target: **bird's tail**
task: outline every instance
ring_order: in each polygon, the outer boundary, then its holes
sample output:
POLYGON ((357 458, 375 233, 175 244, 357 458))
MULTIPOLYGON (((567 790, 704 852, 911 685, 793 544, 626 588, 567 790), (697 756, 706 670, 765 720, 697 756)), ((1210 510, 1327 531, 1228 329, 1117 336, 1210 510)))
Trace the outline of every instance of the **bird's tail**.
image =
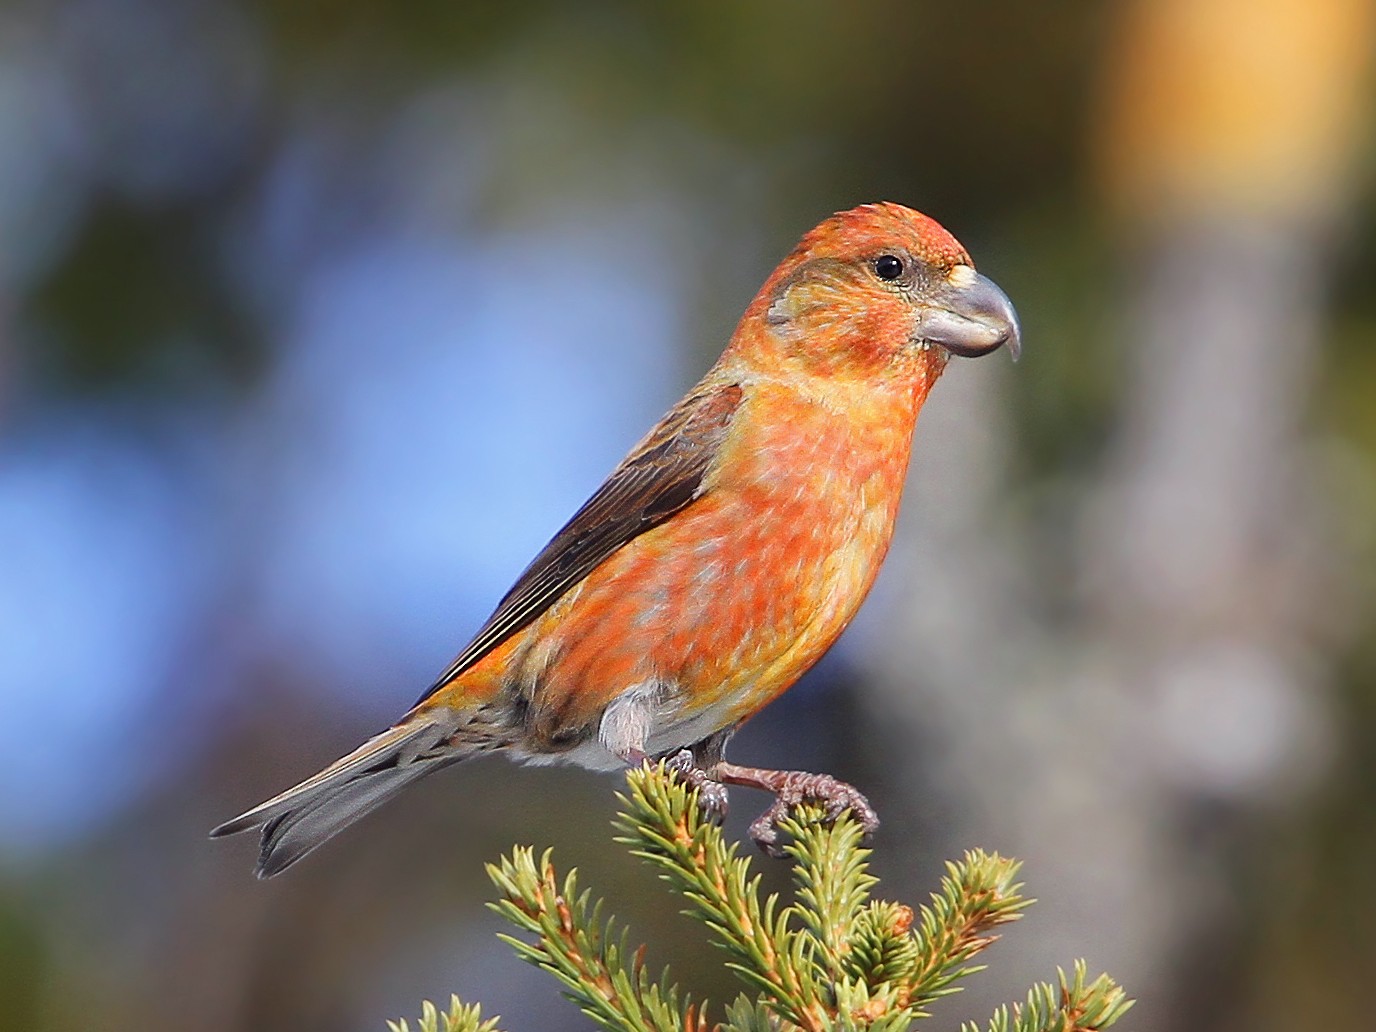
POLYGON ((211 831, 211 837, 225 836, 261 827, 261 850, 255 873, 260 879, 275 876, 414 781, 479 751, 449 742, 456 728, 452 713, 442 709, 413 711, 401 723, 384 731, 313 776, 211 831))

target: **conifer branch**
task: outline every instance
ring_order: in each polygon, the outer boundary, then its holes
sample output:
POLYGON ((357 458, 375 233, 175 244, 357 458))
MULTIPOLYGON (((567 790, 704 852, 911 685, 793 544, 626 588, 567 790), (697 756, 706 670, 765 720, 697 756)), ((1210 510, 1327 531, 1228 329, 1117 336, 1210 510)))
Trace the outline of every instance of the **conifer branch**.
MULTIPOLYGON (((726 1008, 724 1022, 716 1024, 663 973, 656 979, 647 974, 644 945, 630 950, 626 932, 604 915, 603 902, 578 889, 576 870, 559 879, 548 850, 536 861, 534 850, 521 846, 487 870, 502 897, 490 906, 531 939, 502 935, 520 957, 556 976, 568 997, 607 1032, 906 1032, 932 1001, 959 990, 958 981, 981 969, 971 962, 998 939, 997 927, 1019 918, 1031 901, 1020 895, 1017 862, 976 850, 949 864, 939 889, 917 913, 903 904, 869 898, 877 881, 868 871, 861 827, 846 814, 829 826, 817 808, 804 807, 783 823, 797 886, 794 902, 783 906, 774 893, 763 899, 751 862, 698 809, 696 791, 661 766, 630 771, 616 826, 620 840, 688 900, 690 915, 705 924, 748 990, 726 1008)), ((1087 983, 1084 962, 1077 962, 1070 977, 1061 971, 1058 986, 1036 984, 1025 1001, 994 1013, 986 1032, 1099 1032, 1112 1026, 1132 1004, 1107 975, 1087 983)), ((455 997, 447 1014, 426 1003, 418 1032, 495 1032, 496 1019, 482 1020, 477 1007, 464 1007, 455 997)), ((411 1032, 405 1021, 390 1023, 391 1032, 411 1032)), ((968 1023, 962 1032, 985 1032, 968 1023)))
POLYGON ((603 900, 590 901, 590 893, 578 891, 576 872, 571 870, 560 887, 548 849, 537 866, 532 848, 516 847, 509 858, 487 865, 487 872, 504 897, 489 906, 518 928, 538 936, 533 943, 508 935, 499 935, 521 958, 555 975, 565 987, 565 994, 599 1025, 611 1032, 697 1032, 689 1001, 679 1004, 677 987, 670 984, 666 970, 658 981, 652 980, 644 966, 645 946, 628 952, 625 931, 618 935, 613 920, 602 921, 603 900))
POLYGON ((795 862, 795 879, 798 885, 796 906, 792 909, 815 943, 816 958, 829 978, 836 981, 846 973, 845 964, 862 910, 878 880, 868 872, 869 850, 861 846, 864 831, 856 821, 844 820, 831 825, 824 823, 821 807, 810 807, 781 822, 782 829, 792 838, 784 850, 795 862))
POLYGON ((790 926, 790 908, 779 909, 776 893, 760 902, 758 874, 751 874, 751 858, 739 855, 737 843, 726 844, 718 826, 706 820, 697 804, 696 790, 667 774, 661 766, 630 771, 627 778, 627 792, 619 797, 626 807, 614 824, 622 834, 617 839, 656 868, 659 876, 679 889, 697 908, 697 913, 734 959, 727 964, 749 983, 767 994, 781 1017, 807 1032, 820 1032, 827 1027, 825 1005, 818 992, 817 973, 810 941, 790 926))
MULTIPOLYGON (((1105 973, 1087 984, 1085 961, 1076 960, 1072 977, 1068 980, 1064 970, 1058 969, 1059 989, 1045 982, 1034 985, 1023 1003, 999 1007, 987 1027, 988 1032, 1099 1032, 1115 1023, 1134 1003, 1105 973)), ((982 1032, 978 1025, 966 1022, 961 1032, 982 1032)))
POLYGON ((982 969, 969 963, 971 959, 998 940, 993 928, 1018 919, 1022 910, 1036 901, 1019 896, 1021 884, 1013 881, 1021 864, 980 850, 970 850, 960 862, 948 862, 939 893, 933 893, 931 903, 921 908, 916 930, 917 964, 907 983, 910 1004, 920 1016, 928 1003, 959 990, 954 981, 982 969))
MULTIPOLYGON (((419 1020, 417 1032, 497 1032, 498 1017, 482 1021, 479 1004, 466 1005, 454 994, 448 1012, 439 1012, 433 1003, 425 1001, 422 1006, 422 1014, 419 1020)), ((406 1019, 388 1022, 389 1032, 411 1032, 406 1019)))

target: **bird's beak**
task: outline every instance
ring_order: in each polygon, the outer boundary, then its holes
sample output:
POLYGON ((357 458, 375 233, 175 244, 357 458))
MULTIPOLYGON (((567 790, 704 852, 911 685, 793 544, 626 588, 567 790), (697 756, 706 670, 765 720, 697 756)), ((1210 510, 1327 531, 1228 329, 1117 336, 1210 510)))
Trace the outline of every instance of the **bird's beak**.
POLYGON ((976 357, 991 353, 1006 344, 1014 360, 1019 357, 1021 348, 1019 320, 1011 301, 995 283, 969 266, 960 265, 953 270, 946 282, 933 295, 933 302, 919 310, 916 338, 920 341, 941 346, 953 355, 964 357, 976 357))

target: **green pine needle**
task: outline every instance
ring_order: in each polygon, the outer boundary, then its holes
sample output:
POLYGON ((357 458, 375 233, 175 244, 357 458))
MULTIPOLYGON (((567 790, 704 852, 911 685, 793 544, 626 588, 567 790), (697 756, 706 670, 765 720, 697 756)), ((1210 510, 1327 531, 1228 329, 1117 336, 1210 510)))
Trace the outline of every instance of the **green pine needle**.
POLYGON ((760 902, 759 875, 751 873, 751 858, 739 855, 737 844, 726 844, 720 828, 702 817, 696 791, 667 773, 662 764, 655 768, 634 769, 627 774, 627 792, 619 797, 625 808, 614 823, 622 834, 616 838, 657 869, 658 876, 674 885, 695 907, 687 912, 703 921, 733 958, 727 963, 747 984, 769 996, 781 1017, 804 1029, 824 1027, 825 1004, 809 941, 790 927, 788 908, 780 910, 776 894, 760 902))
POLYGON ((782 829, 792 838, 785 851, 794 861, 797 886, 797 905, 792 909, 815 943, 817 959, 830 980, 837 980, 843 975, 859 917, 878 879, 868 873, 867 864, 870 851, 862 847, 863 829, 855 820, 846 819, 827 826, 820 807, 809 807, 782 822, 782 829))
POLYGON ((668 971, 653 981, 644 966, 644 947, 628 951, 625 932, 618 935, 614 920, 602 920, 603 902, 578 891, 576 871, 571 871, 560 886, 547 849, 537 865, 532 848, 518 846, 507 859, 486 866, 489 876, 505 897, 489 905, 519 929, 536 936, 534 943, 508 935, 500 936, 522 959, 553 974, 563 984, 565 995, 596 1023, 612 1032, 682 1032, 690 1001, 679 1002, 678 988, 668 981, 668 971))
MULTIPOLYGON (((418 1026, 418 1032, 496 1032, 499 1019, 495 1017, 485 1021, 481 1019, 480 1005, 465 1005, 456 995, 451 997, 449 1012, 439 1012, 433 1003, 424 1000, 418 1026)), ((388 1022, 389 1032, 411 1032, 406 1019, 388 1022)))
MULTIPOLYGON (((1086 966, 1084 960, 1076 960, 1072 977, 1068 979, 1064 970, 1058 969, 1058 988, 1044 982, 1034 985, 1023 1003, 998 1008, 987 1027, 988 1032, 1098 1032, 1113 1025, 1134 1004, 1113 980, 1102 974, 1091 983, 1086 984, 1086 966)), ((982 1032, 976 1024, 965 1023, 961 1032, 982 1032)))
MULTIPOLYGON (((797 888, 794 901, 784 906, 773 893, 762 899, 752 860, 699 812, 696 792, 660 765, 631 770, 615 827, 621 841, 689 902, 688 914, 704 924, 745 988, 717 1025, 673 983, 667 970, 652 978, 645 964, 646 946, 630 948, 628 934, 578 882, 573 870, 560 881, 548 850, 537 861, 533 849, 519 846, 487 870, 501 897, 490 905, 522 934, 502 937, 522 959, 554 975, 568 998, 607 1032, 907 1032, 934 1000, 959 990, 958 981, 980 969, 973 960, 996 941, 998 926, 1018 919, 1031 901, 1020 894, 1017 862, 976 850, 949 864, 939 889, 917 913, 903 904, 870 898, 877 881, 868 871, 862 828, 847 814, 829 826, 818 807, 804 806, 782 823, 797 888)), ((1131 1006, 1122 989, 1105 975, 1087 983, 1085 964, 1077 961, 1070 976, 1060 971, 1058 986, 1038 983, 1023 1002, 998 1010, 986 1027, 987 1032, 1099 1032, 1112 1026, 1131 1006)), ((478 1008, 453 999, 447 1014, 425 1003, 418 1032, 496 1032, 496 1019, 482 1020, 478 1008)), ((403 1020, 389 1023, 390 1032, 411 1032, 403 1020)), ((966 1023, 962 1032, 984 1032, 966 1023)))
POLYGON ((971 850, 958 862, 949 862, 939 890, 919 912, 915 934, 917 953, 914 975, 908 982, 911 1004, 920 1015, 928 1003, 959 990, 954 982, 981 969, 969 961, 998 940, 993 928, 1018 919, 1022 911, 1034 901, 1018 895, 1022 885, 1014 882, 1020 863, 978 850, 971 850))

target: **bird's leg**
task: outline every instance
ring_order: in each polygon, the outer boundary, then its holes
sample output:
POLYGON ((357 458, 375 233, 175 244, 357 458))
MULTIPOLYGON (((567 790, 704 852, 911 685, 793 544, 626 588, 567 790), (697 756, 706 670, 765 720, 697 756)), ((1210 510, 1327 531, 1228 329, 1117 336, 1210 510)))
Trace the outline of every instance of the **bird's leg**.
POLYGON ((778 844, 778 823, 794 808, 807 800, 825 803, 827 820, 834 821, 848 808, 867 834, 872 834, 879 826, 878 815, 863 795, 852 786, 829 775, 795 771, 779 771, 739 766, 721 759, 711 771, 709 776, 723 784, 740 785, 767 791, 776 796, 774 803, 750 825, 749 833, 760 849, 769 855, 777 857, 784 855, 778 844))
POLYGON ((725 745, 736 729, 733 725, 722 729, 665 759, 666 768, 697 790, 699 807, 705 817, 719 823, 725 819, 729 806, 728 788, 714 775, 714 769, 722 761, 725 745))
POLYGON ((728 787, 713 778, 712 774, 701 764, 693 749, 685 748, 665 759, 665 767, 698 791, 698 805, 704 816, 719 823, 725 819, 729 808, 728 787))
MULTIPOLYGON (((667 770, 696 790, 698 794, 698 805, 704 816, 719 823, 724 820, 729 808, 728 790, 726 786, 712 779, 695 748, 682 748, 678 753, 661 758, 667 770)), ((630 748, 622 758, 631 766, 651 765, 656 761, 639 748, 630 748)))

